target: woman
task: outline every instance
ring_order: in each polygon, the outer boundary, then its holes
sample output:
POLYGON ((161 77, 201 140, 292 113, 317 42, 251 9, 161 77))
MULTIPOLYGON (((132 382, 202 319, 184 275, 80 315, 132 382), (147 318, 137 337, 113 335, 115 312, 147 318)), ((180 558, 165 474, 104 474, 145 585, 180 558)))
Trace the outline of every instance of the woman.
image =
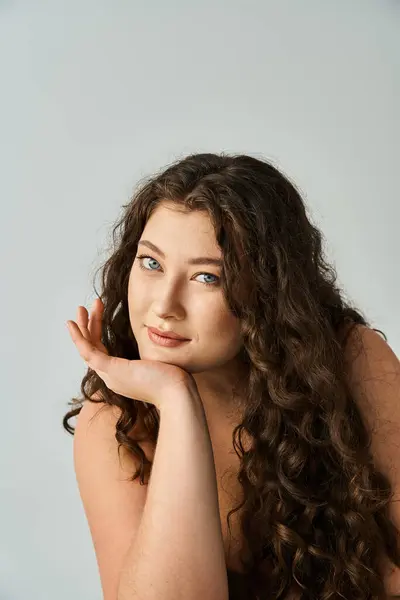
POLYGON ((114 228, 115 249, 103 268, 103 291, 89 315, 84 307, 78 307, 77 322, 68 321, 71 336, 88 369, 81 386, 83 399, 72 399, 78 406, 64 415, 63 426, 75 435, 74 452, 78 483, 94 542, 105 600, 140 598, 313 598, 378 599, 400 595, 400 509, 396 502, 400 489, 400 453, 395 442, 400 437, 400 363, 390 347, 357 308, 349 306, 336 283, 336 271, 324 261, 321 232, 310 222, 303 200, 293 184, 269 162, 244 155, 221 154, 192 154, 142 183, 114 228), (118 442, 125 463, 110 467, 107 462, 118 442), (67 420, 79 414, 75 431, 67 420), (96 414, 97 430, 87 427, 96 414), (122 473, 129 474, 129 482, 119 480, 122 473), (110 443, 105 451, 100 440, 110 443))

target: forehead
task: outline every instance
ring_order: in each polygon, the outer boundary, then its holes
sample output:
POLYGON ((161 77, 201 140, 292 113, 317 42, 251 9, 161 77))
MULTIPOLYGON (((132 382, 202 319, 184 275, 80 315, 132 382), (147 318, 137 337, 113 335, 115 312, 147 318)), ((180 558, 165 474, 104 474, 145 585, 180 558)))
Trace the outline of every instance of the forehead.
POLYGON ((150 241, 165 243, 168 241, 190 243, 191 247, 195 244, 205 245, 216 251, 219 249, 216 239, 213 224, 207 211, 189 210, 184 210, 183 207, 170 202, 162 202, 156 208, 151 215, 146 224, 141 237, 144 238, 144 233, 148 239, 152 235, 158 239, 150 241))

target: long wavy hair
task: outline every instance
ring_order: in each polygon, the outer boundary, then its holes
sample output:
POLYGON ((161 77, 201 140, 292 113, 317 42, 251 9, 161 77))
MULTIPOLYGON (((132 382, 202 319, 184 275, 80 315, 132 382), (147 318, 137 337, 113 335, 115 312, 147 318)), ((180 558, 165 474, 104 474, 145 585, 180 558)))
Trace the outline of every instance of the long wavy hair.
MULTIPOLYGON (((190 155, 141 181, 113 228, 113 250, 102 267, 102 300, 104 304, 102 340, 110 355, 132 359, 140 358, 128 315, 128 279, 140 237, 150 215, 161 201, 172 201, 186 210, 208 211, 223 256, 222 289, 231 312, 241 321, 244 341, 241 357, 249 369, 244 417, 234 430, 232 443, 241 461, 238 478, 243 490, 243 501, 227 515, 228 530, 232 513, 241 509, 241 528, 246 548, 241 558, 247 585, 246 599, 284 599, 295 584, 296 598, 363 600, 386 597, 381 567, 384 556, 400 567, 399 533, 389 516, 389 503, 393 495, 389 479, 375 468, 370 448, 371 438, 348 386, 344 350, 347 337, 356 325, 371 326, 364 315, 347 301, 337 283, 337 273, 324 256, 321 231, 312 223, 300 193, 291 180, 266 160, 244 155, 202 153, 190 155), (243 432, 254 440, 251 450, 243 448, 243 432)), ((131 431, 137 422, 143 424, 147 439, 156 442, 159 429, 159 414, 155 406, 114 394, 90 368, 81 381, 82 398, 74 398, 68 404, 75 406, 63 417, 63 427, 73 435, 75 430, 68 421, 79 413, 84 401, 101 402, 121 408, 114 438, 141 463, 131 478, 145 485, 152 467, 131 431)))

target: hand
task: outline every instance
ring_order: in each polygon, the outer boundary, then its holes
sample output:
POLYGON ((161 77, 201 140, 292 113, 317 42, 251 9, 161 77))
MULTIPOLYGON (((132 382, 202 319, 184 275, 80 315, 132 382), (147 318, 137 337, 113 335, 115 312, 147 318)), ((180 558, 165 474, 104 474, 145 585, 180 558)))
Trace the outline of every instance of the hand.
POLYGON ((191 387, 196 384, 193 377, 186 371, 174 365, 154 360, 130 360, 110 356, 105 347, 101 342, 102 320, 104 305, 100 298, 96 298, 93 304, 90 318, 88 320, 88 312, 85 307, 79 306, 77 310, 77 323, 70 320, 66 322, 72 339, 86 365, 97 373, 109 389, 118 394, 137 400, 153 404, 160 409, 160 403, 167 390, 175 392, 179 389, 191 387))

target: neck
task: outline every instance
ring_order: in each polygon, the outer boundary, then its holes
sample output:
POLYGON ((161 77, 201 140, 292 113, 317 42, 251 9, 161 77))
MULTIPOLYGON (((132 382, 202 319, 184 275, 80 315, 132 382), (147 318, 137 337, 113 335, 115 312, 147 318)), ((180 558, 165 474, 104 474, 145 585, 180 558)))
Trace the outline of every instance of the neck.
POLYGON ((204 408, 210 433, 215 432, 222 428, 230 427, 237 424, 241 419, 245 401, 246 387, 248 371, 246 367, 243 363, 239 364, 237 360, 231 362, 215 370, 198 373, 193 374, 204 408))

